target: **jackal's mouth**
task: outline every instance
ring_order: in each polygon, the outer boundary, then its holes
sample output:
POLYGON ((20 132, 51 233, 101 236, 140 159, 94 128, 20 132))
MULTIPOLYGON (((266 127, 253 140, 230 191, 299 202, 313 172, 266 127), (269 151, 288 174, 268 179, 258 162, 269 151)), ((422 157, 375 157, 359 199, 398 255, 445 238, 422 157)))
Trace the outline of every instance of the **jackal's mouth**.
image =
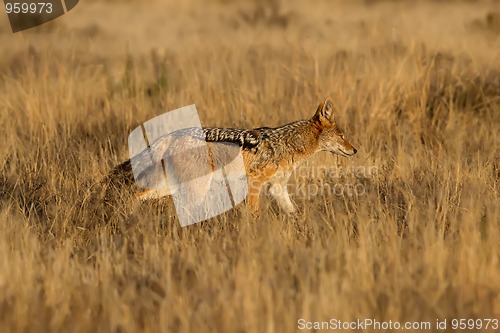
POLYGON ((348 153, 341 149, 337 149, 341 152, 341 155, 347 157, 352 156, 357 152, 355 151, 351 153, 348 153))

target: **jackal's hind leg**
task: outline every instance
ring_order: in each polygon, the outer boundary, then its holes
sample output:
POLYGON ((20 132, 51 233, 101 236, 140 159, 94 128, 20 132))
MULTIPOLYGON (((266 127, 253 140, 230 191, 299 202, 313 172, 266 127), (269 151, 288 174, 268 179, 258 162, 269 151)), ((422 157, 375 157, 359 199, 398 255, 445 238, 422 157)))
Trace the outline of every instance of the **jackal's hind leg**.
POLYGON ((264 182, 261 180, 250 176, 248 180, 248 195, 247 202, 248 206, 253 213, 257 214, 259 210, 259 198, 262 186, 264 182))

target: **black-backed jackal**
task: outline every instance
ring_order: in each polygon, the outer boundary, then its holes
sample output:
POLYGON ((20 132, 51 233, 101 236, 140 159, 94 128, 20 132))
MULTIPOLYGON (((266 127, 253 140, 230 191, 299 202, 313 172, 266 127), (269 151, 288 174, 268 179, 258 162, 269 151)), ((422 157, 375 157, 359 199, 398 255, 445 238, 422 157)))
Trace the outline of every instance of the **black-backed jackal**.
MULTIPOLYGON (((151 144, 149 156, 158 161, 162 160, 167 150, 173 151, 177 147, 185 147, 188 141, 197 140, 204 140, 212 152, 218 144, 232 144, 242 154, 246 176, 248 183, 248 203, 253 211, 258 211, 259 203, 259 195, 264 184, 271 183, 270 192, 281 208, 290 213, 294 212, 295 208, 289 197, 286 186, 294 168, 307 158, 320 151, 327 151, 338 155, 347 157, 356 154, 357 150, 346 140, 342 131, 336 125, 334 114, 334 104, 328 97, 324 102, 320 104, 312 118, 293 122, 277 128, 235 129, 231 128, 204 128, 196 134, 193 129, 185 129, 174 132, 159 138, 151 144)), ((191 174, 190 179, 194 179, 201 175, 207 175, 213 172, 215 163, 212 159, 212 154, 205 158, 203 154, 191 154, 172 163, 179 163, 178 168, 183 170, 183 174, 191 174), (209 167, 199 169, 203 164, 209 167)), ((146 184, 145 189, 137 187, 134 191, 136 198, 143 200, 157 198, 173 194, 172 189, 153 190, 158 172, 163 172, 158 167, 154 167, 139 175, 142 184, 146 184)), ((124 180, 130 185, 134 183, 134 176, 132 172, 133 159, 124 162, 112 170, 108 177, 124 180)), ((196 188, 201 198, 208 185, 204 184, 197 184, 196 188)), ((143 163, 139 155, 136 163, 143 163)), ((159 162, 152 165, 161 165, 159 162)))

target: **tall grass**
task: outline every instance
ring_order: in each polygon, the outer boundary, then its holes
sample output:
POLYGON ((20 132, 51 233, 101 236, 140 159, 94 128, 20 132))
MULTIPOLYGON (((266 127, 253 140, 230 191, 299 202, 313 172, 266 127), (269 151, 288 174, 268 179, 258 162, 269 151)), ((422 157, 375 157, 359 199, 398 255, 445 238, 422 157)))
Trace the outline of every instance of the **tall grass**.
MULTIPOLYGON (((0 150, 0 325, 1 331, 56 331, 297 332, 297 320, 319 321, 373 318, 382 321, 431 321, 459 318, 500 318, 500 138, 499 35, 469 27, 469 23, 486 18, 493 5, 485 1, 473 4, 380 4, 316 2, 314 7, 298 1, 259 19, 249 21, 246 4, 207 4, 205 10, 219 18, 203 18, 194 0, 180 7, 178 15, 189 23, 187 36, 172 23, 164 22, 174 32, 164 38, 178 41, 183 47, 165 44, 153 50, 118 47, 107 39, 115 27, 100 24, 94 43, 114 45, 94 53, 65 39, 72 30, 83 40, 85 32, 69 25, 61 32, 25 34, 22 40, 0 35, 10 43, 0 66, 0 124, 2 131, 0 150), (125 193, 118 193, 104 214, 101 202, 89 200, 94 187, 114 166, 127 158, 127 134, 142 122, 169 110, 195 102, 205 126, 257 127, 274 126, 312 116, 318 103, 330 94, 338 106, 337 118, 359 153, 350 160, 321 153, 293 176, 291 196, 299 208, 298 216, 288 217, 264 194, 260 219, 254 220, 244 206, 208 221, 181 229, 169 199, 131 206, 125 193), (327 191, 339 184, 359 185, 359 195, 327 191), (289 17, 286 24, 266 24, 272 15, 289 17)), ((114 5, 93 3, 93 7, 110 10, 114 5)), ((81 3, 81 14, 93 19, 81 3)), ((160 13, 157 2, 149 10, 160 13)))

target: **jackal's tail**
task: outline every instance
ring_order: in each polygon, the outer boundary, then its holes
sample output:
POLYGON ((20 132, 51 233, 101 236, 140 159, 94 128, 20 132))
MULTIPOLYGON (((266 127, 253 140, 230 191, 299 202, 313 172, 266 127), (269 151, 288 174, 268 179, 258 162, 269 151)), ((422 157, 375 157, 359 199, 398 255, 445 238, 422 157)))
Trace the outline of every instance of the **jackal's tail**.
POLYGON ((118 215, 126 215, 126 210, 132 207, 131 202, 135 191, 134 180, 130 159, 113 168, 101 181, 93 184, 89 190, 83 201, 82 207, 89 217, 89 223, 94 225, 108 222, 118 215))

